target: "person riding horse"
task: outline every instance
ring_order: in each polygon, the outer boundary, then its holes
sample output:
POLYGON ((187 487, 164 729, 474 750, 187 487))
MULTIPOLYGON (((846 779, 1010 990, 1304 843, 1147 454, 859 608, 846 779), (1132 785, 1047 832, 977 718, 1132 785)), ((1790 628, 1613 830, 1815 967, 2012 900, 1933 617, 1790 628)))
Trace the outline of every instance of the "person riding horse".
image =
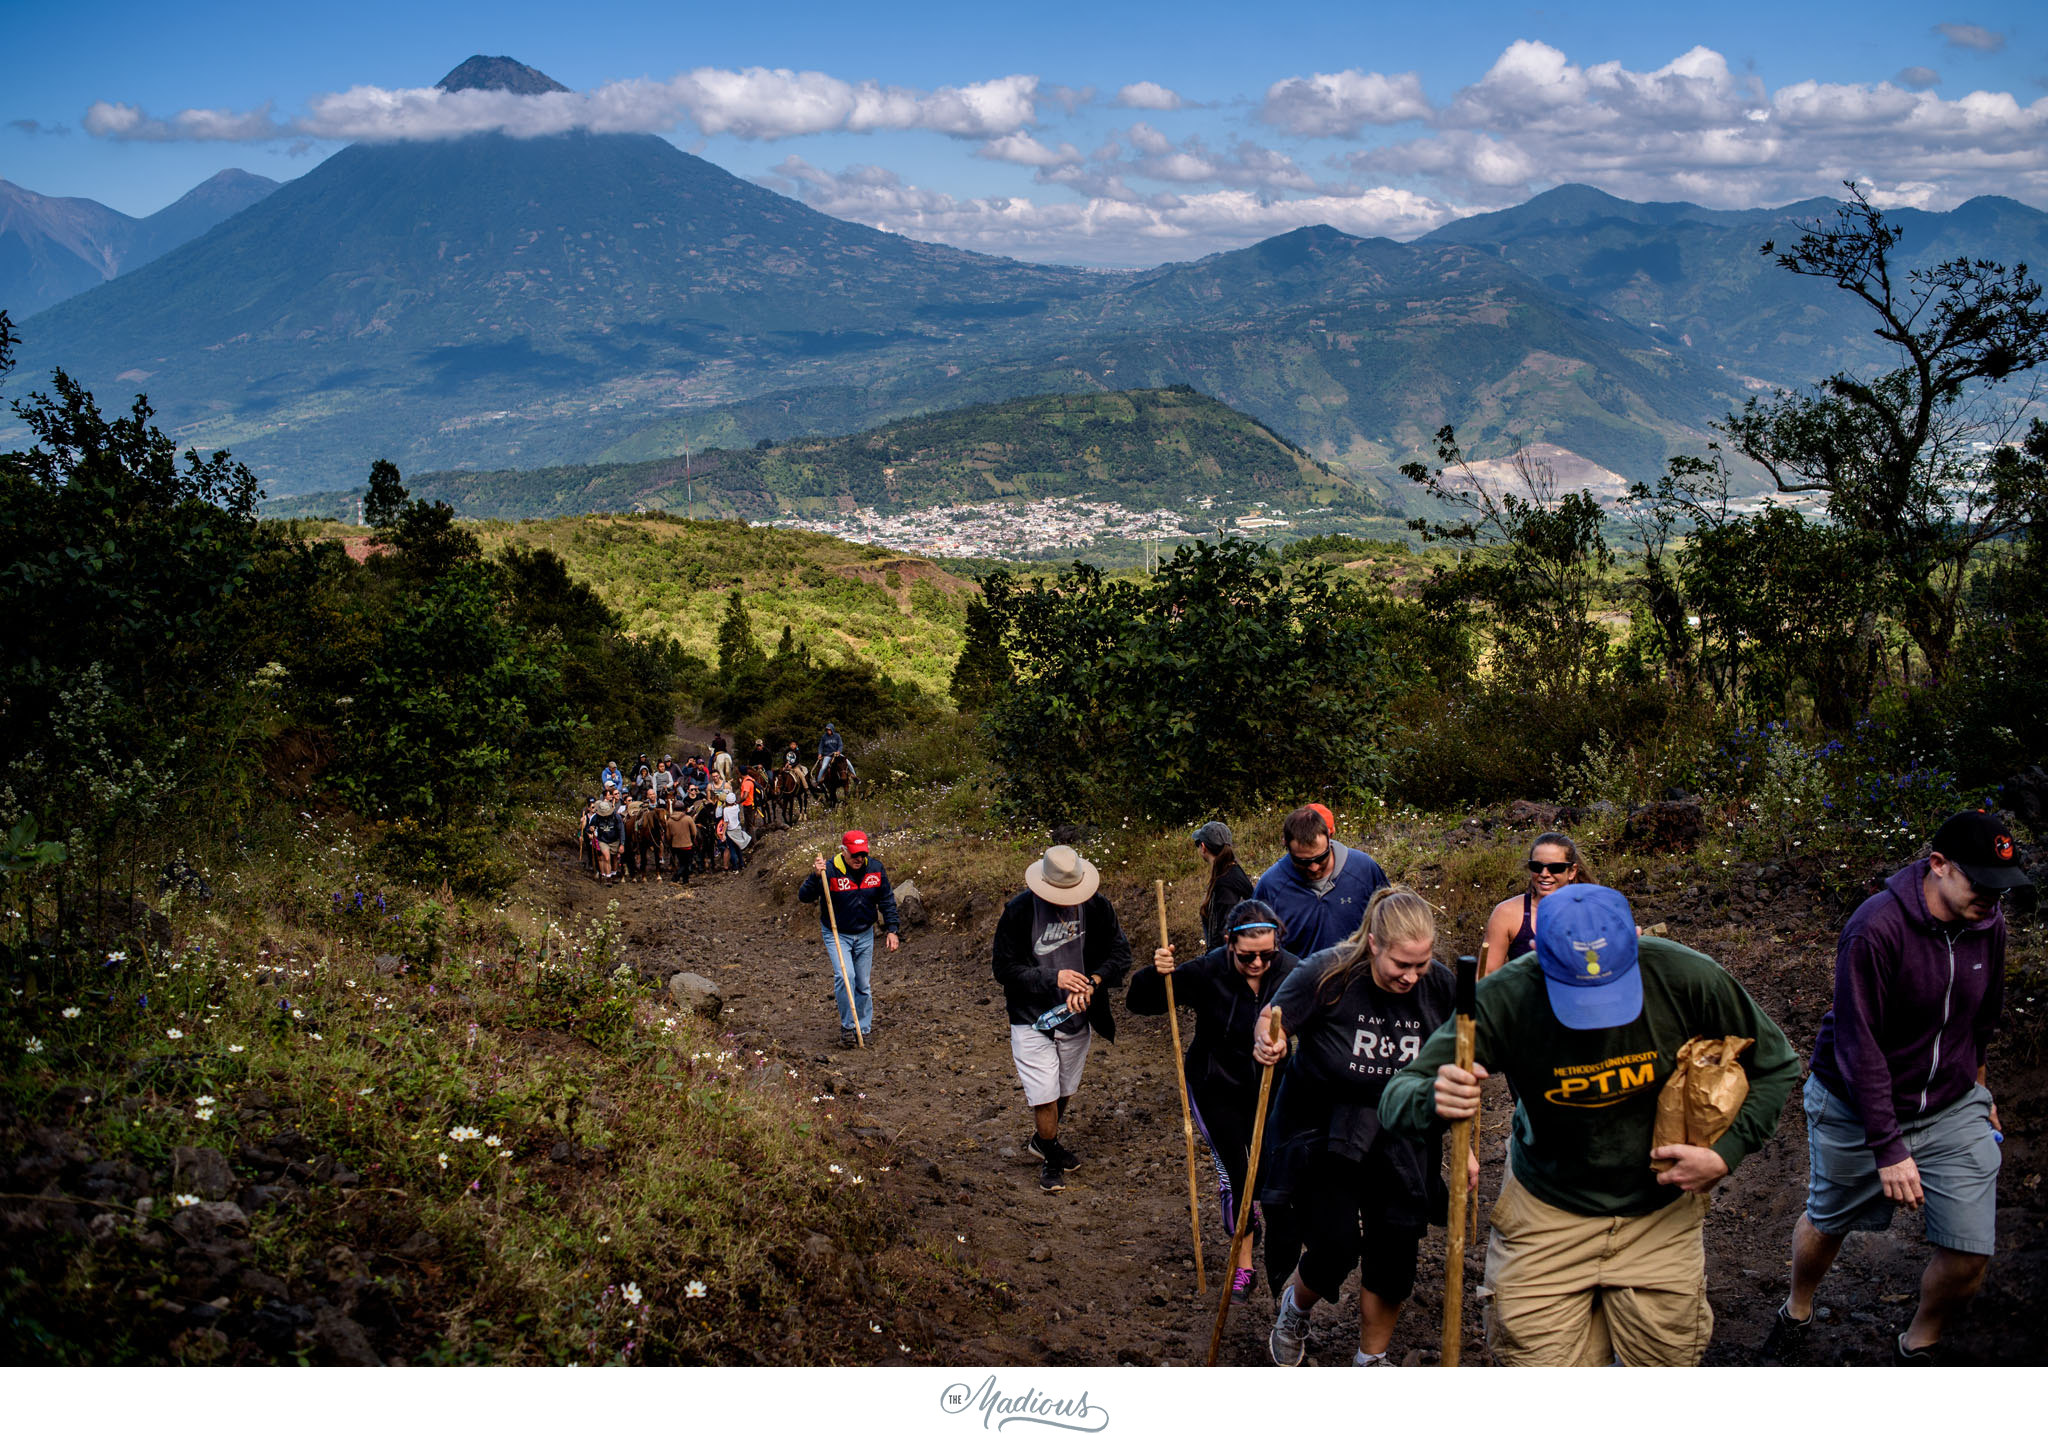
MULTIPOLYGON (((813 786, 823 786, 829 763, 835 756, 844 758, 844 740, 837 732, 835 723, 827 722, 817 746, 817 761, 813 777, 813 786)), ((845 759, 849 777, 852 771, 851 760, 845 759)))

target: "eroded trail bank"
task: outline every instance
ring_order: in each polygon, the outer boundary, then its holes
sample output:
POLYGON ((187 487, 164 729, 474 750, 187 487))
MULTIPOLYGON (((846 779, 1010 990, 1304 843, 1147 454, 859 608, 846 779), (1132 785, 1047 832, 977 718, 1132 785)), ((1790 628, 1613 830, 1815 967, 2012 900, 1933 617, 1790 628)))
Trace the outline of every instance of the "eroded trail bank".
MULTIPOLYGON (((1130 1016, 1118 992, 1118 1041, 1096 1045, 1064 1136, 1084 1160, 1062 1193, 1043 1193, 1023 1145, 1031 1130, 1010 1060, 1003 1002, 989 971, 988 942, 1005 892, 921 879, 930 920, 906 931, 901 951, 875 955, 876 1042, 870 1051, 843 1051, 814 909, 791 900, 796 874, 834 833, 820 820, 763 835, 745 874, 603 888, 584 878, 567 849, 556 852, 551 887, 562 911, 583 920, 616 900, 633 961, 648 978, 695 970, 720 984, 728 1043, 801 1073, 843 1131, 848 1153, 908 1215, 913 1240, 963 1277, 924 1311, 899 1313, 924 1335, 906 1352, 877 1333, 873 1349, 800 1349, 812 1361, 1050 1364, 1195 1363, 1205 1354, 1227 1250, 1205 1158, 1201 1194, 1209 1295, 1196 1296, 1181 1128, 1165 1019, 1130 1016)), ((1709 1363, 1752 1364, 1785 1287, 1788 1235, 1804 1199, 1806 1161, 1803 1123, 1795 1101, 1772 1142, 1716 1191, 1707 1233, 1709 1286, 1717 1321, 1709 1363)), ((1950 1338, 1960 1361, 2020 1364, 2040 1358, 2044 1328, 2036 1299, 2048 1274, 2047 1208, 2035 1148, 2048 1111, 2041 1069, 2014 1059, 1993 1075, 2007 1132, 1998 1254, 1985 1293, 1950 1338)), ((1827 1003, 1834 934, 1816 913, 1778 932, 1754 910, 1639 897, 1639 917, 1671 922, 1673 936, 1717 957, 1750 987, 1803 1051, 1827 1003)), ((1925 1254, 1916 1218, 1902 1215, 1887 1235, 1852 1237, 1821 1298, 1829 1314, 1808 1345, 1814 1363, 1880 1364, 1910 1311, 1925 1254)), ((1435 1364, 1443 1282, 1443 1232, 1433 1230, 1391 1353, 1399 1363, 1435 1364)), ((1263 1365, 1273 1307, 1262 1274, 1253 1296, 1234 1306, 1222 1360, 1263 1365)), ((1356 1339, 1355 1276, 1339 1305, 1318 1311, 1307 1350, 1310 1363, 1348 1366, 1356 1339)), ((1482 1143, 1481 1212, 1489 1209, 1502 1177, 1508 1116, 1504 1083, 1490 1082, 1482 1143)), ((1150 950, 1155 924, 1150 888, 1104 880, 1136 949, 1150 950)), ((1477 1302, 1481 1244, 1467 1265, 1467 1363, 1486 1360, 1477 1302)), ((1191 933, 1198 894, 1191 880, 1171 896, 1173 930, 1191 933)), ((917 861, 891 857, 898 884, 917 861)), ((927 857, 937 872, 946 854, 934 844, 927 857)))

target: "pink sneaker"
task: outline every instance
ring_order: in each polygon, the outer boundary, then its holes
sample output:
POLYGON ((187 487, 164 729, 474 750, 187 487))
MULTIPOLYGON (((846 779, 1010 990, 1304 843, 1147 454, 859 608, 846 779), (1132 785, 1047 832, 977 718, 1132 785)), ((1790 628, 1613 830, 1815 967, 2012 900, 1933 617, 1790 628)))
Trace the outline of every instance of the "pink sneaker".
POLYGON ((1231 1284, 1233 1299, 1244 1299, 1253 1287, 1254 1274, 1251 1268, 1240 1268, 1234 1272, 1231 1284))

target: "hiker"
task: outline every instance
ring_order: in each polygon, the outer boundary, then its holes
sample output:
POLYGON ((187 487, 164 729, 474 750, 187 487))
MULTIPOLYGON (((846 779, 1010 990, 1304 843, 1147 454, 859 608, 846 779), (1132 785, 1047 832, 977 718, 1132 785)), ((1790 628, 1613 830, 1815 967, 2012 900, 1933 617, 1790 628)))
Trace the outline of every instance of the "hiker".
POLYGON ((1230 829, 1220 821, 1211 821, 1196 829, 1193 838, 1197 853, 1208 867, 1209 873, 1200 913, 1206 948, 1213 949, 1224 944, 1228 919, 1237 904, 1253 897, 1252 882, 1237 861, 1230 829))
POLYGON ((743 851, 751 844, 752 838, 745 828, 742 810, 731 788, 720 788, 719 819, 728 871, 736 873, 744 869, 743 851))
POLYGON ((658 820, 662 823, 667 847, 672 859, 672 868, 677 881, 687 885, 697 839, 696 824, 685 806, 677 801, 672 790, 661 799, 661 812, 658 820))
MULTIPOLYGON (((1455 977, 1434 958, 1435 922, 1429 903, 1407 887, 1388 885, 1372 894, 1361 928, 1344 942, 1303 960, 1274 996, 1283 1034, 1271 1042, 1262 1013, 1254 1027, 1253 1060, 1271 1066, 1286 1060, 1290 1035, 1298 1047, 1280 1082, 1259 1194, 1272 1216, 1266 1262, 1279 1301, 1268 1349, 1277 1365, 1301 1364, 1312 1310, 1320 1301, 1336 1299, 1352 1269, 1359 1272, 1359 1337, 1354 1366, 1383 1366, 1402 1306, 1413 1291, 1420 1243, 1429 1224, 1444 1222, 1449 1198, 1442 1173, 1441 1126, 1413 1135, 1382 1128, 1378 1103, 1389 1081, 1420 1053, 1425 1038, 1454 1014, 1455 977)), ((1476 1158, 1460 1181, 1477 1179, 1476 1158)))
POLYGON ((751 770, 742 774, 738 790, 738 801, 742 811, 742 825, 751 836, 756 830, 756 782, 751 770))
POLYGON ((1498 1363, 1516 1365, 1696 1365, 1714 1325, 1706 1293, 1702 1225, 1711 1188, 1768 1139, 1799 1073, 1799 1061, 1783 1034, 1736 980, 1708 957, 1667 939, 1638 936, 1626 897, 1613 889, 1581 882, 1545 898, 1534 950, 1477 985, 1475 1063, 1469 1073, 1454 1064, 1455 1022, 1431 1033, 1417 1058, 1389 1082, 1378 1108, 1385 1129, 1417 1139, 1479 1110, 1481 1083, 1490 1071, 1511 1074, 1522 1093, 1509 1146, 1509 1170, 1494 1207, 1484 1278, 1491 1297, 1487 1334, 1498 1363), (1753 1041, 1740 1058, 1750 1089, 1729 1130, 1710 1146, 1651 1145, 1659 1094, 1687 1040, 1729 1036, 1753 1041), (1675 1163, 1658 1173, 1651 1160, 1675 1163))
POLYGON ((1935 1249, 1920 1283, 1918 1307, 1894 1343, 1901 1364, 1936 1362, 1944 1326, 1979 1291, 1995 1246, 1996 1184, 2001 1162, 1999 1114, 1988 1086, 1986 1053, 2002 1008, 2006 927, 2000 900, 2007 891, 2033 886, 2019 863, 2009 827, 1985 812, 1964 812, 1949 818, 1934 835, 1931 854, 1904 867, 1858 907, 1839 936, 1831 1010, 1821 1020, 1804 1093, 1810 1168, 1807 1204, 1793 1231, 1791 1289, 1774 1322, 1771 1353, 1787 1353, 1813 1325, 1813 1296, 1850 1230, 1885 1231, 1899 1205, 1923 1211, 1925 1240, 1935 1249))
POLYGON ((599 881, 616 881, 625 841, 624 823, 615 793, 608 789, 606 796, 598 801, 591 820, 591 832, 596 845, 599 881))
POLYGON ((665 754, 654 771, 654 793, 657 799, 664 799, 673 792, 677 780, 672 756, 665 754))
POLYGON ((892 887, 881 862, 871 854, 867 834, 850 830, 842 836, 841 851, 828 862, 822 854, 813 860, 813 873, 797 888, 799 901, 814 902, 829 890, 832 918, 820 907, 819 922, 841 1024, 840 1046, 852 1048, 872 1039, 874 1015, 870 976, 877 916, 884 927, 886 951, 898 950, 900 923, 892 887), (838 939, 835 945, 831 921, 836 919, 838 939), (849 975, 853 986, 849 994, 846 984, 849 975))
MULTIPOLYGON (((1235 1233, 1238 1200, 1251 1198, 1244 1185, 1260 1083, 1250 1046, 1258 1018, 1298 961, 1280 946, 1282 931, 1278 916, 1262 901, 1237 902, 1221 923, 1224 940, 1196 958, 1177 965, 1173 945, 1156 948, 1149 963, 1135 967, 1125 1001, 1134 1015, 1160 1015, 1166 1011, 1166 976, 1174 977, 1174 1004, 1194 1012, 1194 1036, 1183 1060, 1192 1118, 1209 1147, 1217 1167, 1225 1233, 1235 1233)), ((1252 1285, 1251 1250, 1247 1245, 1244 1264, 1231 1274, 1234 1295, 1243 1296, 1252 1285)), ((1252 1228, 1256 1236, 1259 1225, 1255 1208, 1252 1228)))
POLYGON ((1523 893, 1503 900, 1492 909, 1482 938, 1480 976, 1490 975, 1509 961, 1534 949, 1537 907, 1545 897, 1569 884, 1591 881, 1572 837, 1552 830, 1541 834, 1532 842, 1526 862, 1529 877, 1523 893))
POLYGON ((701 875, 707 875, 713 870, 714 848, 717 820, 716 805, 701 788, 693 785, 689 791, 690 814, 697 830, 697 843, 693 851, 696 870, 701 875))
POLYGON ((611 759, 601 771, 598 778, 600 789, 613 788, 623 790, 626 782, 616 759, 611 759))
POLYGON ((992 971, 1004 990, 1013 1059, 1035 1127, 1027 1148, 1042 1162, 1040 1188, 1051 1193, 1065 1188, 1065 1174, 1079 1166, 1079 1158, 1059 1141, 1060 1122, 1079 1087, 1095 1031, 1114 1041, 1112 1003, 1095 997, 1118 986, 1131 967, 1131 951, 1109 899, 1099 892, 1099 870, 1067 845, 1055 845, 1025 871, 1026 890, 1008 901, 994 930, 992 971))
POLYGON ((1370 896, 1388 881, 1379 864, 1367 854, 1336 841, 1330 810, 1320 804, 1309 804, 1293 810, 1283 822, 1282 837, 1287 851, 1260 876, 1252 894, 1278 912, 1287 929, 1286 948, 1300 957, 1344 942, 1360 928, 1370 896))

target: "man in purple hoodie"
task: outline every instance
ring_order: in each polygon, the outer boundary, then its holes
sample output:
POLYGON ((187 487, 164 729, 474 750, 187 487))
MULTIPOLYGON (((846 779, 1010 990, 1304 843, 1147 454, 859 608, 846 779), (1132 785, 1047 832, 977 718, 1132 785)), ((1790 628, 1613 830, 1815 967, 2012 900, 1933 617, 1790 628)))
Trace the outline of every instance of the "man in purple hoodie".
POLYGON ((2007 825, 1981 811, 1949 818, 1935 835, 1932 854, 1897 873, 1855 912, 1839 938, 1832 1008, 1820 1025, 1805 1093, 1810 1162, 1809 1202, 1794 1231, 1790 1295, 1777 1314, 1770 1347, 1783 1355, 1811 1325, 1814 1294, 1850 1230, 1884 1231, 1898 1205, 1924 1211, 1925 1235, 1935 1252, 1923 1275, 1918 1308, 1896 1345, 1902 1363, 1932 1362, 1946 1321, 1978 1292, 1993 1248, 2000 1132, 1996 1108, 1986 1084, 1986 1051, 2001 1011, 2006 930, 1999 899, 2010 889, 2029 886, 2007 825))

